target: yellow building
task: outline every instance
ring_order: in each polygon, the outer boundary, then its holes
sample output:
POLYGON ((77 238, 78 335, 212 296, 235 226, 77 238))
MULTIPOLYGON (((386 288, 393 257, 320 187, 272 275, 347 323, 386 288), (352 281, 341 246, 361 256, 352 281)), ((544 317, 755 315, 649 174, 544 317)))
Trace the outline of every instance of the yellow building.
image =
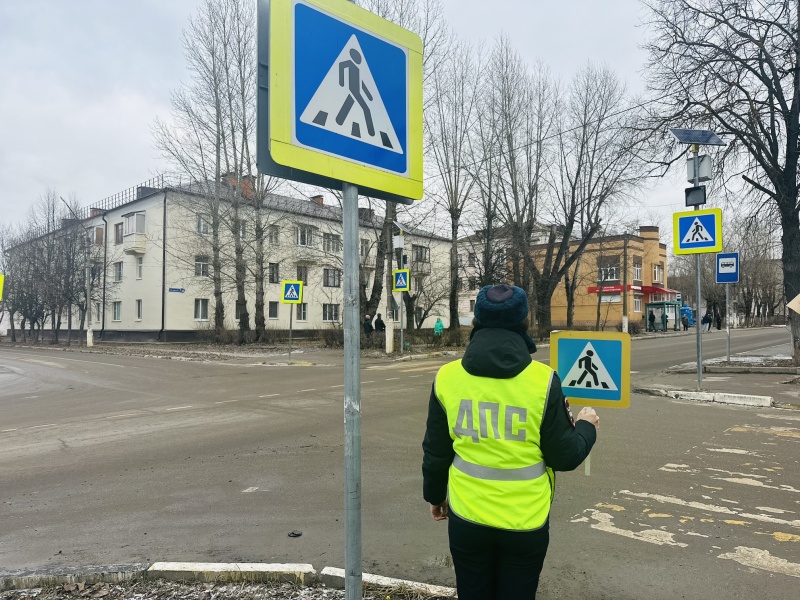
MULTIPOLYGON (((668 288, 667 275, 667 246, 659 241, 659 228, 654 226, 641 226, 638 235, 627 234, 596 238, 587 245, 576 271, 574 265, 570 272, 570 279, 574 279, 575 291, 574 298, 573 329, 594 328, 597 322, 599 306, 601 329, 616 330, 621 326, 626 302, 629 324, 645 325, 645 305, 650 302, 675 301, 677 292, 668 288)), ((552 298, 552 328, 565 328, 567 324, 567 298, 565 284, 563 279, 552 298)), ((538 258, 547 247, 540 245, 533 248, 534 255, 538 258)), ((674 323, 675 315, 669 314, 670 326, 674 323)), ((579 245, 579 239, 572 243, 573 249, 579 245)))

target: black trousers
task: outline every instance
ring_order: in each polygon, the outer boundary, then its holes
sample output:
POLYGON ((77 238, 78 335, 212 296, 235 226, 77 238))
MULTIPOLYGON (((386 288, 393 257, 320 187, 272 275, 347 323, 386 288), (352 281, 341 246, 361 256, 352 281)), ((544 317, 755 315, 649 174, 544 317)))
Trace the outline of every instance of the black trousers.
POLYGON ((549 541, 549 519, 540 530, 522 532, 502 530, 467 522, 449 510, 448 527, 450 549, 455 569, 459 600, 534 600, 549 541))

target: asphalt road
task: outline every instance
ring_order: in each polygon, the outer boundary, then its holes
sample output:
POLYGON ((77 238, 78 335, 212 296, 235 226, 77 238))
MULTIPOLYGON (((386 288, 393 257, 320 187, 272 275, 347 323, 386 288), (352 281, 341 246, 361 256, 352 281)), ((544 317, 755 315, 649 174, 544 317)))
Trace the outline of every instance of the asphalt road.
MULTIPOLYGON (((310 562, 317 567, 344 565, 342 367, 273 367, 235 363, 202 363, 3 347, 0 351, 0 571, 165 560, 310 562), (304 532, 298 539, 286 536, 292 529, 304 532)), ((560 475, 552 516, 551 545, 541 584, 542 599, 794 598, 797 592, 800 560, 800 413, 691 404, 636 396, 629 411, 603 411, 599 443, 593 454, 591 477, 579 471, 560 475)), ((454 582, 448 559, 446 525, 433 522, 421 497, 420 448, 431 381, 443 359, 395 363, 365 360, 362 364, 363 550, 364 571, 449 585, 454 582)), ((694 359, 694 336, 634 342, 632 369, 644 374, 694 359)), ((734 353, 786 343, 786 330, 735 331, 734 353)), ((705 335, 706 357, 725 355, 724 335, 717 332, 705 335)))

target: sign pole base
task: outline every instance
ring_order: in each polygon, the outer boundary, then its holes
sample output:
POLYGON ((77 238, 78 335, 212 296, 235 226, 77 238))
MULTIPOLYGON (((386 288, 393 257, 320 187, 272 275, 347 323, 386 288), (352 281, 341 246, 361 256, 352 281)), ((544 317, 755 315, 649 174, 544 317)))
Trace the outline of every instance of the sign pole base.
POLYGON ((591 452, 587 457, 584 462, 585 470, 584 468, 585 476, 588 476, 587 477, 591 475, 591 452))

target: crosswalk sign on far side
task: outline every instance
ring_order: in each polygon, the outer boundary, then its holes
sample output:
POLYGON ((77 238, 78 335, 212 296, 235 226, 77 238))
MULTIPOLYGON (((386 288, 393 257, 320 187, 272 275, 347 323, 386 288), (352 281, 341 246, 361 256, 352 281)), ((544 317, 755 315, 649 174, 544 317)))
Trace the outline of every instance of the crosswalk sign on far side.
POLYGON ((674 252, 677 255, 720 252, 722 248, 722 211, 718 208, 695 211, 680 212, 673 215, 674 252))
POLYGON ((303 285, 303 281, 282 281, 282 287, 283 291, 282 302, 286 304, 298 304, 302 303, 303 285))
POLYGON ((406 269, 400 269, 398 270, 393 270, 393 283, 392 292, 406 292, 410 291, 410 270, 406 269))
POLYGON ((620 333, 608 333, 565 331, 553 333, 551 337, 551 365, 558 373, 565 396, 581 405, 623 408, 628 408, 630 400, 630 338, 628 334, 620 333))

